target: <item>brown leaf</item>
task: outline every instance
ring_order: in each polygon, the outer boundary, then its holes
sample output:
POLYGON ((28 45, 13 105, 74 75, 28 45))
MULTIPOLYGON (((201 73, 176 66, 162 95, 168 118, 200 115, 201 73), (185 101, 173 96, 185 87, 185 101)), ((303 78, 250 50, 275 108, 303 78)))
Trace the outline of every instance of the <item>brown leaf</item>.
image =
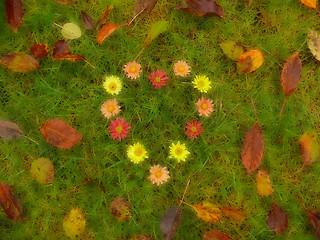
POLYGON ((112 214, 116 217, 118 221, 122 221, 128 218, 131 218, 130 210, 131 208, 131 204, 124 199, 122 198, 115 198, 111 203, 110 208, 111 214, 112 214))
POLYGON ((239 57, 237 60, 237 69, 239 74, 243 75, 248 74, 254 71, 260 67, 261 67, 264 62, 264 57, 262 52, 258 49, 254 49, 245 52, 239 56, 239 57))
POLYGON ((242 149, 242 156, 241 154, 243 164, 247 170, 248 174, 252 172, 258 168, 261 162, 263 156, 264 148, 264 144, 263 135, 259 124, 257 122, 255 125, 248 130, 245 136, 245 138, 242 149))
POLYGON ((63 53, 59 54, 52 58, 55 60, 66 60, 75 62, 78 61, 83 61, 85 60, 85 56, 84 58, 83 56, 69 53, 63 53))
POLYGON ((305 164, 306 166, 315 162, 319 156, 319 147, 318 143, 313 134, 309 133, 305 133, 301 136, 300 141, 300 143, 302 148, 303 156, 303 160, 305 164))
POLYGON ((15 139, 19 139, 24 134, 20 128, 16 123, 9 121, 4 120, 0 120, 0 137, 10 140, 15 139))
POLYGON ((302 63, 300 59, 298 52, 297 54, 292 55, 286 62, 283 67, 283 69, 281 75, 281 82, 283 89, 284 92, 286 96, 290 95, 296 88, 298 85, 299 80, 301 75, 302 67, 302 63))
POLYGON ((68 53, 69 49, 69 45, 67 41, 63 40, 58 40, 60 41, 57 41, 54 45, 52 57, 54 58, 56 56, 60 54, 67 53, 68 53))
POLYGON ((198 216, 198 217, 207 222, 219 222, 222 217, 222 213, 218 206, 214 203, 204 202, 206 203, 197 204, 192 206, 193 208, 196 212, 198 216))
POLYGON ((24 8, 23 4, 21 0, 6 0, 6 9, 8 24, 13 30, 16 33, 18 31, 18 27, 23 23, 24 9, 24 8))
POLYGON ((267 224, 271 230, 278 234, 281 234, 287 229, 288 225, 288 218, 286 212, 279 207, 279 206, 274 203, 272 203, 271 209, 268 215, 267 221, 267 224))
POLYGON ((36 59, 29 55, 12 53, 13 54, 8 54, 3 56, 0 60, 0 64, 6 67, 10 70, 18 72, 25 72, 34 70, 39 68, 39 64, 36 59))
POLYGON ((313 209, 315 210, 309 210, 308 213, 309 222, 311 225, 316 231, 315 230, 315 234, 319 239, 320 237, 320 211, 313 209))
POLYGON ((46 141, 54 146, 64 149, 69 149, 79 142, 82 138, 81 134, 79 133, 73 128, 63 121, 59 119, 51 119, 43 124, 40 129, 42 134, 45 138, 46 141))
POLYGON ((95 26, 95 22, 94 21, 86 12, 82 11, 81 12, 81 19, 83 24, 86 29, 90 30, 94 30, 95 26))
POLYGON ((246 217, 246 215, 241 208, 236 208, 225 206, 227 207, 222 207, 223 214, 224 213, 227 217, 231 218, 237 222, 240 223, 244 221, 246 217))
POLYGON ((148 14, 153 10, 158 0, 137 0, 136 4, 135 5, 135 16, 141 13, 148 14))
POLYGON ((117 25, 113 23, 109 23, 105 25, 104 25, 99 32, 97 38, 98 43, 101 45, 104 40, 111 35, 114 31, 118 29, 119 25, 118 27, 117 25))
POLYGON ((213 0, 188 0, 185 2, 183 2, 179 4, 175 7, 175 10, 181 10, 195 14, 200 17, 217 16, 223 17, 224 13, 220 5, 218 4, 213 0))
POLYGON ((63 5, 67 5, 75 1, 76 0, 55 0, 56 2, 63 5))
POLYGON ((231 239, 228 234, 226 234, 220 231, 221 230, 214 229, 212 230, 207 232, 204 236, 204 240, 231 240, 231 239))
POLYGON ((0 182, 0 206, 2 207, 9 218, 16 221, 18 220, 22 220, 24 219, 22 206, 20 200, 12 195, 12 189, 9 185, 0 182))
POLYGON ((154 240, 152 238, 147 235, 141 235, 143 234, 139 235, 138 235, 131 238, 130 240, 154 240))
POLYGON ((109 15, 112 9, 113 9, 113 5, 108 5, 105 10, 103 14, 99 20, 97 24, 97 28, 102 25, 106 24, 109 18, 109 15))
POLYGON ((181 220, 181 209, 177 206, 175 206, 166 211, 164 215, 163 215, 160 223, 160 227, 164 240, 172 240, 176 234, 177 231, 179 227, 181 220))
POLYGON ((31 46, 30 50, 32 54, 35 58, 42 58, 46 57, 49 53, 49 45, 47 44, 33 44, 35 45, 31 46))
POLYGON ((263 170, 259 170, 257 173, 257 190, 260 195, 265 196, 271 195, 273 192, 274 191, 270 183, 270 181, 269 176, 267 171, 263 170))

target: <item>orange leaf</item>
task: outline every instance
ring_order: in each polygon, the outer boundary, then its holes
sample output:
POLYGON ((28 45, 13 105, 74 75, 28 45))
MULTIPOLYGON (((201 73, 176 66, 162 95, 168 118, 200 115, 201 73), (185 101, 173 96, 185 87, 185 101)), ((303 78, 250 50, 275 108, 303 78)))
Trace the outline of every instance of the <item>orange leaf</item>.
POLYGON ((82 139, 82 136, 73 128, 63 121, 59 119, 51 119, 42 125, 40 130, 42 134, 45 138, 48 143, 60 148, 65 149, 70 149, 82 139))
POLYGON ((246 215, 241 208, 237 208, 229 207, 225 206, 227 207, 222 207, 222 210, 225 215, 230 218, 231 218, 237 222, 240 223, 246 218, 246 215))
POLYGON ((99 32, 97 38, 98 43, 101 45, 104 40, 108 37, 116 30, 120 27, 113 23, 109 23, 105 25, 104 25, 99 32))
POLYGON ((301 0, 301 3, 305 5, 310 8, 315 8, 316 10, 317 6, 317 0, 301 0))
POLYGON ((281 75, 281 82, 283 89, 284 92, 286 96, 290 95, 296 88, 298 84, 301 75, 302 67, 302 63, 300 59, 298 52, 297 54, 293 54, 286 62, 283 67, 283 69, 281 75))
POLYGON ((6 0, 6 10, 8 22, 8 25, 12 28, 15 33, 18 31, 18 27, 22 24, 23 20, 24 12, 24 8, 23 4, 21 0, 6 0))
POLYGON ((303 160, 306 165, 307 165, 311 164, 315 162, 319 156, 319 147, 317 142, 314 138, 314 135, 310 133, 305 133, 301 136, 300 141, 300 143, 302 148, 303 154, 303 160))
POLYGON ((231 240, 231 239, 228 234, 226 234, 220 231, 221 230, 214 229, 212 230, 205 233, 207 234, 205 234, 203 239, 206 240, 231 240))
POLYGON ((258 168, 261 162, 263 156, 264 148, 264 141, 262 132, 259 124, 257 122, 253 127, 248 130, 245 136, 245 138, 242 149, 242 160, 243 164, 247 170, 248 174, 252 172, 258 168))
POLYGON ((198 217, 207 222, 218 222, 222 218, 222 214, 220 209, 219 208, 216 204, 212 203, 204 202, 206 203, 203 203, 192 206, 193 208, 196 212, 198 216, 198 217))
POLYGON ((15 220, 15 221, 24 219, 23 214, 23 210, 19 199, 15 197, 13 197, 12 193, 12 189, 9 185, 0 182, 0 206, 2 207, 9 218, 15 220))
POLYGON ((25 72, 34 70, 39 68, 39 64, 36 59, 29 55, 12 53, 13 54, 8 54, 3 56, 0 60, 0 64, 6 67, 10 70, 18 72, 25 72))
POLYGON ((109 17, 109 15, 112 9, 113 9, 113 5, 108 5, 105 10, 103 14, 99 20, 97 24, 98 26, 98 27, 104 24, 108 21, 109 17))
POLYGON ((60 54, 59 54, 53 57, 54 60, 67 60, 75 62, 78 61, 82 61, 80 60, 84 61, 86 59, 83 56, 69 53, 62 53, 60 54))
POLYGON ((264 62, 264 57, 262 53, 259 49, 255 49, 244 52, 242 55, 241 54, 237 61, 237 65, 238 73, 242 75, 244 75, 252 72, 259 68, 264 62))
POLYGON ((274 191, 270 183, 269 175, 268 175, 267 171, 263 170, 259 170, 257 173, 257 190, 260 195, 265 196, 271 195, 273 192, 274 191))
POLYGON ((35 45, 31 46, 30 50, 32 54, 35 58, 41 58, 46 57, 49 53, 49 45, 47 44, 33 44, 35 45))

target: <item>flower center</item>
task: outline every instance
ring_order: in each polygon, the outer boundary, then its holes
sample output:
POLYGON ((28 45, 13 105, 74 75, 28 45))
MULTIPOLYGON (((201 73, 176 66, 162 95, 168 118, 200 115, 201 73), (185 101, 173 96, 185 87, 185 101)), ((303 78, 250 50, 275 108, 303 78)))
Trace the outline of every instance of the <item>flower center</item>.
POLYGON ((178 146, 175 150, 175 154, 177 155, 181 155, 183 153, 183 149, 179 147, 178 146))
POLYGON ((115 82, 111 82, 109 85, 109 89, 114 90, 117 88, 117 84, 115 82))
POLYGON ((199 80, 197 83, 197 84, 199 88, 203 88, 205 85, 205 84, 203 80, 199 80))
POLYGON ((181 66, 178 67, 178 71, 182 73, 183 72, 185 71, 185 67, 181 65, 181 66))
POLYGON ((161 170, 159 170, 154 173, 154 174, 156 178, 161 178, 163 174, 161 170))
POLYGON ((136 73, 137 72, 137 68, 134 66, 133 65, 130 69, 131 74, 132 73, 136 73))
POLYGON ((114 105, 108 105, 107 108, 108 113, 109 112, 113 112, 115 109, 114 105))
POLYGON ((161 82, 161 78, 160 77, 156 77, 155 79, 155 83, 156 81, 157 83, 161 82))
POLYGON ((192 128, 191 126, 191 132, 196 132, 197 131, 197 127, 193 126, 192 128))
POLYGON ((203 109, 204 110, 208 109, 208 104, 204 103, 201 105, 202 110, 203 109))
POLYGON ((138 147, 134 150, 134 154, 139 157, 140 156, 141 156, 143 152, 142 149, 143 148, 138 147))
POLYGON ((121 133, 123 131, 123 127, 119 125, 119 126, 116 127, 116 131, 117 133, 121 133))

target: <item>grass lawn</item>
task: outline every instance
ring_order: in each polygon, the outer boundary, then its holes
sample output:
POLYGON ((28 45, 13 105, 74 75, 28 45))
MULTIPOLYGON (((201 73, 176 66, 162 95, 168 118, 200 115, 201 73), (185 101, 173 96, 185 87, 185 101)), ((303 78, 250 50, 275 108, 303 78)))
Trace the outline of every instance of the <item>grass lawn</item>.
POLYGON ((217 228, 234 239, 285 239, 310 240, 315 239, 314 230, 308 221, 307 213, 299 199, 301 197, 307 209, 320 209, 320 167, 319 160, 312 165, 303 167, 302 152, 299 140, 303 133, 310 132, 320 135, 319 64, 310 52, 306 38, 309 28, 319 30, 320 17, 316 10, 308 8, 296 0, 254 0, 248 9, 248 0, 219 0, 226 17, 200 18, 193 14, 173 10, 179 1, 159 0, 154 10, 148 15, 139 16, 130 27, 121 27, 100 46, 96 40, 97 32, 84 29, 81 20, 81 11, 85 11, 97 22, 107 5, 114 5, 108 21, 119 25, 129 22, 134 14, 135 0, 80 0, 68 5, 61 5, 52 0, 23 0, 25 10, 24 21, 16 34, 7 24, 4 0, 0 5, 0 57, 10 53, 31 54, 29 48, 36 43, 49 44, 51 53, 55 42, 62 39, 61 29, 54 24, 76 23, 82 30, 82 37, 69 41, 70 52, 84 56, 95 68, 84 62, 53 61, 51 55, 39 60, 40 70, 24 73, 11 72, 0 65, 0 118, 17 123, 28 137, 34 140, 37 144, 25 138, 12 141, 0 139, 0 181, 12 186, 15 194, 21 200, 26 220, 15 222, 9 219, 4 212, 0 210, 0 239, 67 239, 63 229, 63 219, 73 207, 83 210, 86 221, 85 231, 77 239, 92 239, 125 240, 139 234, 146 234, 155 239, 162 239, 159 223, 165 211, 179 204, 189 180, 191 180, 183 201, 192 205, 204 202, 213 202, 221 206, 229 206, 243 209, 247 217, 241 224, 224 216, 219 223, 209 223, 200 219, 192 208, 185 204, 181 204, 182 220, 175 239, 179 240, 203 239, 204 232, 217 228), (241 162, 241 151, 245 134, 256 122, 251 97, 255 104, 258 120, 264 135, 265 152, 259 169, 268 170, 274 193, 270 196, 259 196, 256 186, 256 171, 249 175, 241 162), (264 64, 257 70, 246 75, 238 75, 235 63, 224 54, 218 44, 227 40, 234 40, 248 49, 260 49, 265 59, 264 64), (57 148, 47 143, 39 130, 42 124, 51 119, 62 119, 82 134, 82 141, 69 150, 57 148), (301 79, 295 92, 288 97, 281 118, 279 114, 285 97, 280 81, 283 64, 290 56, 298 51, 303 64, 301 79), (107 119, 100 112, 101 105, 107 100, 114 98, 120 103, 121 111, 117 117, 125 119, 131 126, 129 133, 121 142, 111 137, 108 131, 111 123, 116 117, 107 119), (143 42, 152 23, 161 20, 169 21, 169 29, 153 41, 135 60, 141 64, 142 72, 137 80, 128 79, 123 69, 124 65, 134 60, 143 47, 143 42), (39 185, 30 174, 31 162, 41 157, 50 158, 55 168, 55 179, 50 185, 39 185), (289 222, 288 229, 282 234, 275 235, 265 222, 273 201, 287 212, 289 222), (131 218, 119 223, 110 212, 110 204, 115 197, 122 197, 131 203, 131 218), (165 183, 156 187, 148 178, 150 167, 158 164, 167 167, 171 178, 165 183), (127 155, 128 146, 138 142, 144 145, 149 157, 139 164, 131 163, 127 155), (185 144, 190 153, 185 162, 179 162, 169 157, 170 145, 179 141, 185 144), (111 75, 119 76, 124 86, 119 95, 110 95, 103 87, 104 78, 111 75), (156 90, 150 83, 148 76, 158 69, 166 71, 169 78, 166 85, 156 90), (214 110, 208 117, 199 115, 195 104, 201 96, 213 100, 214 110), (202 121, 203 131, 197 139, 189 139, 185 131, 186 121, 202 121), (193 87, 192 80, 199 75, 206 75, 210 79, 212 88, 206 93, 202 93, 193 87), (191 67, 191 74, 185 77, 176 76, 173 71, 173 63, 185 60, 191 67))

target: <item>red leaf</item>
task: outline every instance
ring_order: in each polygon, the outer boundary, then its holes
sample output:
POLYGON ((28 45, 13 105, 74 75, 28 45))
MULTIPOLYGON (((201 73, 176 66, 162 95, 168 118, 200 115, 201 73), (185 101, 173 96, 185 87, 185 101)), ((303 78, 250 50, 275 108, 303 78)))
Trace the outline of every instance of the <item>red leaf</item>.
POLYGON ((258 168, 261 162, 263 156, 264 148, 264 141, 262 132, 259 124, 257 122, 253 127, 249 129, 245 136, 245 138, 242 149, 242 160, 243 164, 247 170, 248 174, 252 172, 258 168))
POLYGON ((111 35, 114 31, 118 29, 119 25, 118 27, 117 25, 113 23, 109 23, 105 25, 104 25, 99 32, 97 38, 98 43, 101 45, 104 40, 111 35))
POLYGON ((94 20, 85 12, 83 11, 81 11, 81 16, 82 22, 85 28, 89 30, 94 30, 95 26, 94 20))
POLYGON ((12 189, 9 185, 0 182, 0 206, 2 207, 9 218, 15 220, 15 221, 24 219, 23 215, 23 211, 22 206, 20 200, 12 195, 12 189))
POLYGON ((36 59, 29 55, 12 53, 13 54, 8 54, 4 56, 0 59, 0 64, 6 67, 10 70, 18 72, 25 72, 34 70, 39 68, 39 64, 36 59))
POLYGON ((32 54, 35 58, 42 58, 46 57, 49 53, 49 48, 48 44, 33 44, 35 45, 31 46, 30 50, 32 54))
POLYGON ((24 12, 24 8, 23 4, 21 0, 6 0, 6 9, 8 24, 13 30, 15 32, 19 31, 18 30, 18 27, 22 24, 23 20, 24 12))
POLYGON ((220 231, 221 230, 214 229, 212 230, 207 232, 204 236, 204 240, 231 240, 231 239, 228 234, 226 234, 220 231))
POLYGON ((200 17, 214 16, 218 16, 223 17, 224 13, 220 5, 218 4, 213 0, 188 0, 185 2, 183 2, 179 4, 175 7, 175 10, 181 10, 195 14, 200 17))
POLYGON ((292 55, 286 62, 283 67, 283 69, 281 75, 281 82, 283 89, 284 92, 286 96, 290 95, 296 88, 298 85, 299 80, 301 75, 302 67, 302 63, 300 59, 298 52, 297 54, 292 55))
POLYGON ((78 61, 83 61, 86 59, 83 56, 69 53, 63 53, 59 54, 52 58, 55 60, 67 60, 75 62, 78 61))
POLYGON ((69 49, 69 45, 67 41, 63 40, 58 40, 60 41, 57 41, 54 45, 52 57, 54 58, 56 56, 63 53, 68 53, 69 49))
POLYGON ((79 142, 82 138, 81 134, 79 133, 73 128, 63 121, 59 119, 51 119, 42 125, 40 129, 42 134, 45 138, 48 143, 53 145, 54 146, 64 149, 69 149, 79 142))
POLYGON ((271 230, 278 234, 281 234, 287 229, 288 225, 288 218, 286 212, 279 207, 279 206, 274 203, 272 203, 271 209, 268 215, 267 222, 267 224, 271 230))
POLYGON ((309 210, 308 213, 309 222, 316 231, 315 230, 315 234, 319 239, 320 237, 320 211, 313 209, 315 210, 309 210))

